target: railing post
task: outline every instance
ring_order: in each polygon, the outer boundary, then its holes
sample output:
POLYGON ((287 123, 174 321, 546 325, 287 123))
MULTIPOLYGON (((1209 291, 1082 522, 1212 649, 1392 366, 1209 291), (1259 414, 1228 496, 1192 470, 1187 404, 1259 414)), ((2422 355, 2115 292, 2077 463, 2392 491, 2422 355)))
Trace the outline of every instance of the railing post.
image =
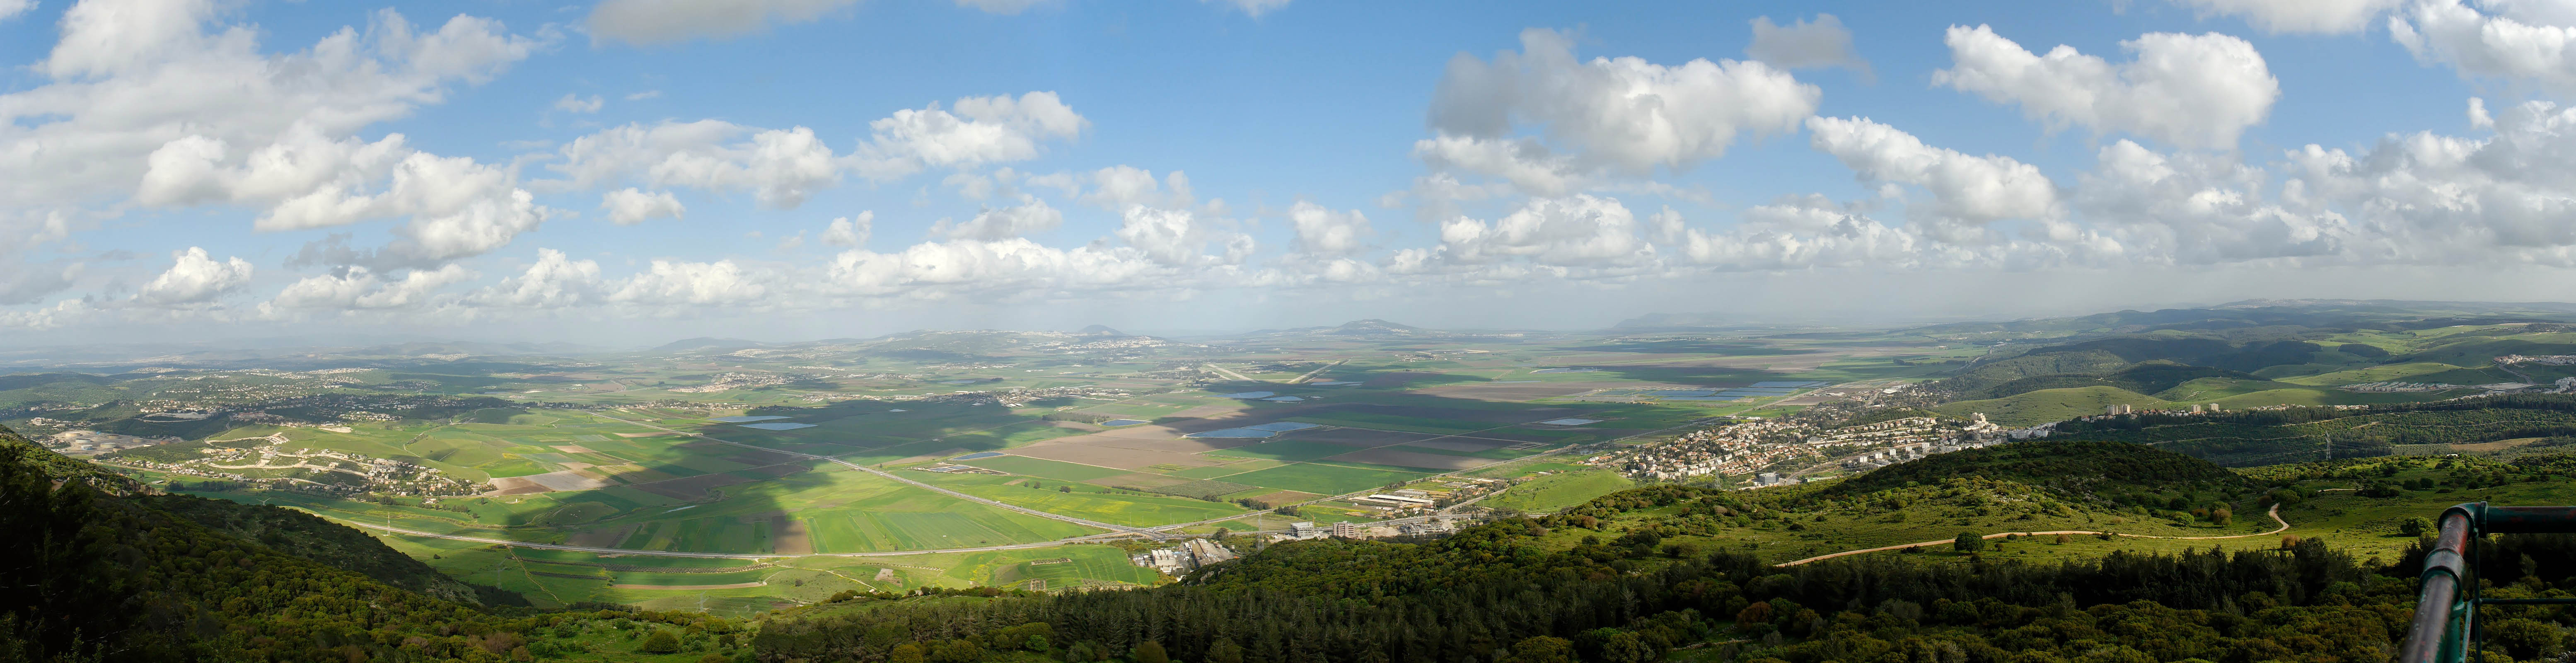
POLYGON ((2434 547, 2425 557, 2418 602, 2405 643, 2400 647, 2400 663, 2462 663, 2469 652, 2470 635, 2474 626, 2474 610, 2470 608, 2476 592, 2465 554, 2486 507, 2485 503, 2465 503, 2446 510, 2440 519, 2434 547))

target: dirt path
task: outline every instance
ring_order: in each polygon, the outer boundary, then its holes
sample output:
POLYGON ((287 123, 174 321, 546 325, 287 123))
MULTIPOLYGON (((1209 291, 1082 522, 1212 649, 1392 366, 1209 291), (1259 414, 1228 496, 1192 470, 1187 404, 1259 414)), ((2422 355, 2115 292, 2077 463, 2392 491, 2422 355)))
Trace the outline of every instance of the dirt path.
MULTIPOLYGON (((2087 535, 2110 534, 2120 537, 2186 540, 2210 540, 2247 538, 2279 534, 2289 528, 2289 524, 2278 515, 2278 505, 2274 504, 2266 514, 2279 525, 2273 530, 2261 533, 2219 536, 2178 537, 2072 530, 2009 532, 1982 535, 1982 539, 1992 539, 2015 535, 2025 536, 2046 535, 2087 535)), ((1839 552, 1796 560, 1775 565, 1781 567, 1791 566, 1851 555, 1953 543, 1955 539, 1938 540, 1839 552)))

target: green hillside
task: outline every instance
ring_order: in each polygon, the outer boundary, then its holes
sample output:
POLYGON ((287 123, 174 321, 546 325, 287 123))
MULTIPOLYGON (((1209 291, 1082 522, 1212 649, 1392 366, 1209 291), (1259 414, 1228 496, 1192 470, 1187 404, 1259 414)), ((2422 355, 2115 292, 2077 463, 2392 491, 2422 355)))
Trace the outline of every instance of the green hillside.
POLYGON ((2026 426, 2104 413, 2106 405, 2123 404, 2142 409, 2170 407, 2170 403, 2147 395, 2109 386, 2087 387, 2033 391, 1996 399, 1954 401, 1936 406, 1933 410, 1949 417, 1965 418, 1972 413, 1984 413, 1991 422, 2006 426, 2026 426))

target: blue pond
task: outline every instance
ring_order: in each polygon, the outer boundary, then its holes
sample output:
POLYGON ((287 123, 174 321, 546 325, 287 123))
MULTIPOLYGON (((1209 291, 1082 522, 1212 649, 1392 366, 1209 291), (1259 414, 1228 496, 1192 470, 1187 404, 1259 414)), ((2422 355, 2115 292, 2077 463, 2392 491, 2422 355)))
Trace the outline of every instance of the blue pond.
POLYGON ((746 423, 790 418, 785 416, 729 416, 727 417, 717 417, 710 419, 714 421, 728 423, 746 423))
POLYGON ((951 458, 950 461, 960 461, 987 458, 1006 455, 1000 452, 980 452, 951 458))
POLYGON ((1104 422, 1099 425, 1114 427, 1128 426, 1149 423, 1149 421, 1132 419, 1115 419, 1104 422))
POLYGON ((792 430, 816 426, 813 424, 778 422, 741 424, 742 427, 776 431, 792 430))
POLYGON ((1793 389, 1825 386, 1828 383, 1822 382, 1774 381, 1755 382, 1752 387, 1757 388, 1789 388, 1793 389))
POLYGON ((1270 397, 1276 395, 1275 392, 1267 391, 1251 391, 1219 395, 1219 397, 1226 398, 1249 399, 1261 399, 1270 397))
POLYGON ((1183 435, 1187 438, 1266 438, 1276 434, 1271 431, 1256 430, 1249 428, 1227 428, 1183 435))
POLYGON ((1248 429, 1277 432, 1284 432, 1319 427, 1319 425, 1299 422, 1286 422, 1282 421, 1243 427, 1248 429))

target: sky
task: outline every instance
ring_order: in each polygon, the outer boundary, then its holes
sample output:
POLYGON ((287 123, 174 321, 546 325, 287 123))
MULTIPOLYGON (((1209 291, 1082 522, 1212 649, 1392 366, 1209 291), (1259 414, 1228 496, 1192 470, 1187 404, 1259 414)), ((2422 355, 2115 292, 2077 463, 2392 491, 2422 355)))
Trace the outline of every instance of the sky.
POLYGON ((1071 329, 1091 324, 1165 334, 1326 325, 1364 317, 1449 328, 1592 329, 1653 312, 1742 321, 1859 323, 2052 315, 2277 297, 2567 301, 2576 273, 2576 0, 2155 0, 1946 3, 1335 3, 1316 0, 615 0, 570 4, 516 1, 0 0, 0 329, 0 345, 316 336, 629 344, 705 335, 788 341, 932 329, 1071 329))

